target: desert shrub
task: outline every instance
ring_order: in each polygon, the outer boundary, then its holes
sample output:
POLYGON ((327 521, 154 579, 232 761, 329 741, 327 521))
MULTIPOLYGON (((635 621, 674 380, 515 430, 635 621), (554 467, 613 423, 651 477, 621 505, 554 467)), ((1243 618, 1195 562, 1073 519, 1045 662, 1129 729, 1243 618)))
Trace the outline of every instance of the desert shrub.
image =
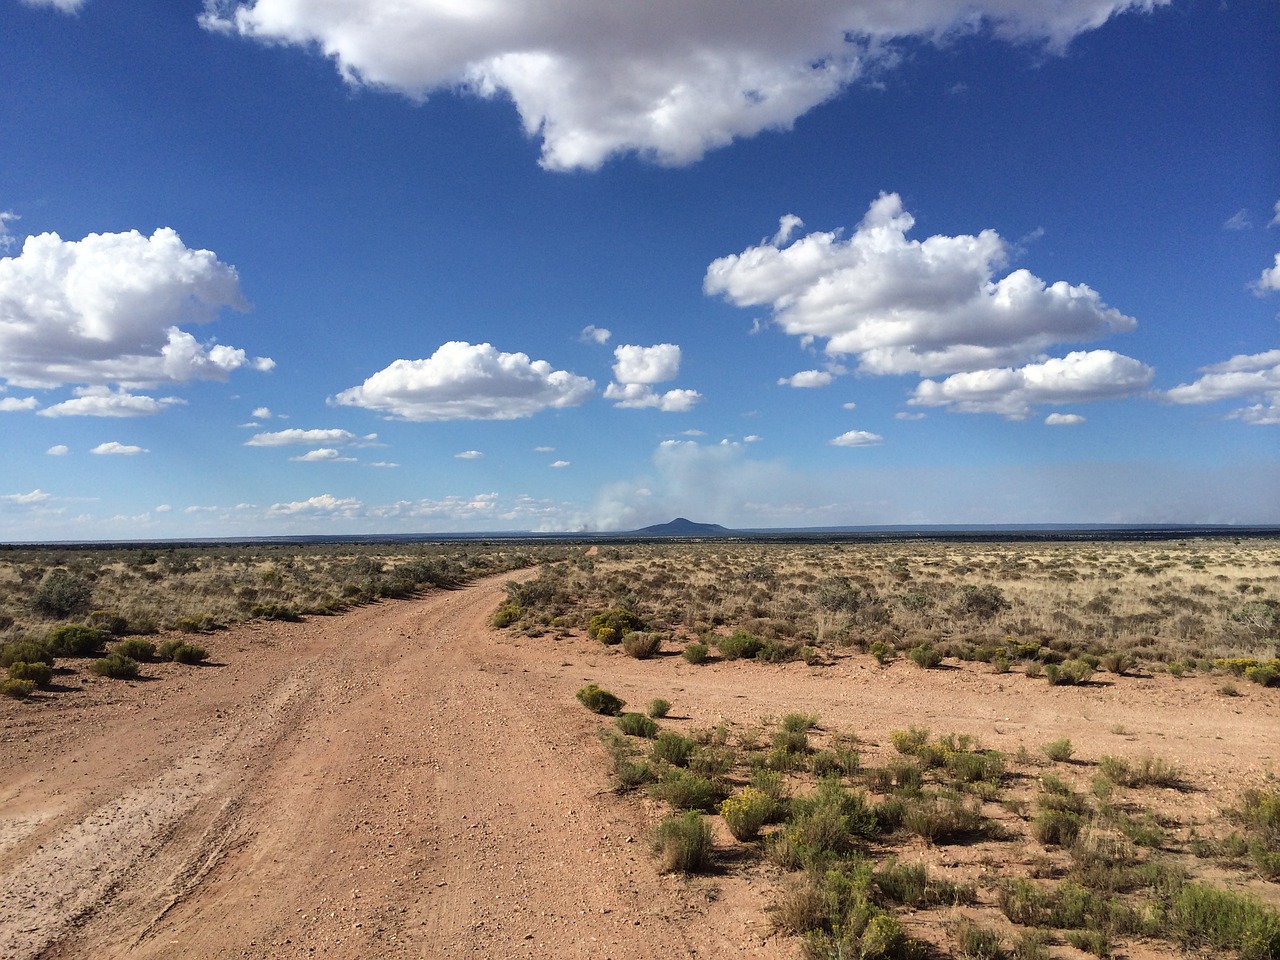
POLYGON ((1246 960, 1273 960, 1280 955, 1280 915, 1250 896, 1197 883, 1186 883, 1177 891, 1164 917, 1168 931, 1177 942, 1189 947, 1206 947, 1235 950, 1246 960))
POLYGON ((93 593, 91 583, 83 577, 63 570, 54 570, 47 574, 33 594, 30 602, 33 612, 52 619, 63 619, 88 613, 92 608, 93 593))
POLYGON ((923 643, 909 651, 908 656, 917 666, 926 669, 931 669, 940 665, 944 658, 942 652, 937 649, 930 644, 923 643))
POLYGON ((660 719, 667 716, 671 707, 671 703, 667 700, 663 698, 655 698, 649 702, 647 710, 649 716, 656 719, 660 719))
POLYGON ((1044 744, 1041 749, 1047 758, 1054 762, 1067 762, 1073 754, 1073 745, 1069 738, 1064 737, 1057 740, 1044 744))
POLYGON ((32 662, 16 661, 8 666, 7 675, 9 679, 32 682, 38 687, 47 687, 52 680, 53 670, 49 664, 38 661, 32 662))
POLYGON ((616 722, 621 731, 627 735, 650 739, 655 738, 658 732, 658 726, 654 720, 644 714, 631 712, 618 714, 616 722))
POLYGON ((0 696, 16 699, 24 699, 30 696, 36 690, 37 684, 33 680, 8 677, 0 681, 0 696))
POLYGON ((712 836, 710 826, 702 815, 694 811, 670 816, 659 823, 654 832, 652 850, 659 860, 661 872, 695 873, 705 869, 710 863, 712 851, 712 836))
POLYGON ((1065 939, 1070 945, 1081 951, 1100 957, 1108 957, 1112 956, 1110 941, 1105 932, 1094 930, 1079 930, 1066 932, 1065 939))
POLYGON ((622 608, 613 608, 591 616, 588 626, 588 636, 606 645, 616 645, 622 642, 626 634, 643 629, 643 623, 634 613, 622 608))
POLYGON ((975 806, 968 805, 958 796, 951 796, 939 792, 912 798, 907 802, 902 821, 903 828, 931 843, 945 843, 978 833, 985 826, 985 821, 975 806))
POLYGON ((288 606, 276 603, 259 603, 252 606, 249 612, 251 618, 274 621, 293 622, 299 622, 301 618, 297 611, 288 606))
POLYGON ((10 643, 0 647, 0 667, 8 667, 17 662, 33 663, 38 662, 44 663, 52 667, 55 659, 54 655, 44 643, 29 640, 10 643))
POLYGON ((169 659, 176 663, 187 665, 194 665, 205 661, 208 656, 207 650, 202 646, 190 643, 180 643, 170 651, 169 659))
POLYGON ((699 746, 690 757, 688 763, 688 769, 701 776, 716 778, 723 777, 729 774, 735 766, 737 761, 737 753, 728 747, 712 745, 699 746))
POLYGON ((129 680, 136 679, 139 674, 139 666, 138 661, 114 652, 94 662, 89 666, 89 671, 98 676, 121 680, 129 680))
POLYGON ((699 641, 695 641, 687 644, 682 654, 685 661, 695 665, 705 662, 709 653, 709 649, 708 645, 699 641))
POLYGON ((1012 956, 1015 960, 1049 960, 1050 956, 1046 945, 1051 941, 1048 932, 1038 929, 1022 930, 1013 943, 1012 956))
POLYGON ((722 786, 705 777, 699 776, 686 770, 677 770, 650 787, 651 796, 666 802, 678 810, 696 810, 713 813, 727 794, 722 786))
POLYGON ((670 731, 663 731, 658 734, 652 749, 652 756, 654 760, 678 767, 686 767, 697 746, 692 739, 670 731))
POLYGON ((1113 674, 1119 675, 1123 675, 1127 672, 1131 665, 1131 661, 1127 654, 1117 651, 1112 651, 1103 655, 1100 660, 1102 668, 1113 674))
POLYGON ((626 703, 610 692, 601 688, 596 683, 591 683, 579 690, 576 695, 577 699, 588 709, 596 713, 604 715, 617 715, 626 703))
POLYGON ((1051 685, 1077 685, 1087 683, 1094 673, 1093 668, 1085 659, 1070 659, 1058 664, 1049 663, 1044 665, 1044 674, 1051 685))
POLYGON ((1267 687, 1280 686, 1280 670, 1271 664, 1261 664, 1246 668, 1245 678, 1262 686, 1267 687))
POLYGON ((872 641, 868 651, 875 660, 882 665, 886 664, 895 658, 895 650, 891 643, 881 640, 872 641))
POLYGON ((114 646, 112 651, 140 662, 152 660, 156 654, 156 645, 151 641, 137 636, 120 641, 114 646))
POLYGON ((1009 606, 1000 588, 992 583, 980 586, 968 585, 961 587, 956 598, 955 607, 960 614, 988 620, 1009 606))
POLYGON ((502 629, 510 626, 519 621, 523 613, 522 609, 518 606, 513 604, 503 604, 493 615, 491 619, 491 624, 496 628, 502 629))
POLYGON ((905 730, 899 730, 890 732, 890 740, 895 749, 901 754, 909 756, 915 756, 921 748, 927 744, 930 733, 928 729, 912 726, 905 730))
POLYGON ((1068 847, 1074 843, 1081 830, 1082 822, 1080 815, 1070 811, 1045 807, 1038 813, 1031 826, 1032 835, 1040 842, 1046 845, 1054 845, 1068 847))
POLYGON ((876 872, 874 879, 875 886, 882 898, 890 902, 915 906, 955 905, 973 903, 976 898, 976 889, 971 885, 955 883, 931 877, 924 863, 902 864, 892 858, 876 872))
POLYGON ((66 624, 54 628, 46 638, 45 645, 54 656, 69 657, 84 657, 96 655, 101 652, 108 636, 105 631, 77 624, 66 624))
POLYGON ((1102 775, 1114 782, 1126 787, 1158 786, 1162 787, 1179 788, 1185 784, 1184 778, 1178 768, 1162 758, 1150 756, 1131 762, 1108 754, 1099 760, 1099 770, 1102 775))
POLYGON ((746 787, 722 801, 719 811, 732 835, 739 841, 750 841, 756 839, 765 823, 769 820, 773 813, 775 804, 773 799, 765 792, 754 787, 746 787))
POLYGON ((999 934, 994 930, 979 926, 967 918, 963 918, 956 924, 955 937, 957 956, 963 960, 999 960, 1005 956, 999 934))
POLYGON ((1047 897, 1044 891, 1030 880, 1019 878, 1014 878, 1002 884, 997 892, 997 904, 1006 917, 1015 924, 1026 926, 1042 926, 1046 919, 1047 907, 1047 897))
POLYGON ((633 631, 626 634, 621 641, 622 650, 629 656, 642 660, 651 658, 657 654, 661 648, 662 639, 660 634, 633 631))
POLYGON ((91 627, 104 630, 113 636, 121 636, 129 632, 129 624, 126 618, 114 612, 105 610, 94 610, 86 617, 86 624, 91 627))
POLYGON ((738 630, 726 637, 721 637, 716 640, 716 646, 720 653, 726 660, 747 659, 753 659, 760 651, 764 643, 756 636, 743 630, 738 630))

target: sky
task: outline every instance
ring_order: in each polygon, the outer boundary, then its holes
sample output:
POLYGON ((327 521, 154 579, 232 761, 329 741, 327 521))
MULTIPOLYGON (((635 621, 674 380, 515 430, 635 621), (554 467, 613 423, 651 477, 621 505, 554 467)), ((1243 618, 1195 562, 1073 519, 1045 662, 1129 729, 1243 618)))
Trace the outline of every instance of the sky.
POLYGON ((1158 523, 1280 524, 1280 14, 1272 0, 803 0, 557 0, 0 0, 0 542, 398 533, 629 530, 681 516, 736 528, 893 524, 1158 523))

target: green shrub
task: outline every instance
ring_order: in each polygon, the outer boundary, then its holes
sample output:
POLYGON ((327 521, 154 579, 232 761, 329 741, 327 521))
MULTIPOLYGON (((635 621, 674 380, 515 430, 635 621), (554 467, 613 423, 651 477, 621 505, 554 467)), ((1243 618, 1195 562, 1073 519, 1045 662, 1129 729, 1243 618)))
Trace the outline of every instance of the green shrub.
POLYGON ((929 741, 929 729, 912 726, 906 730, 899 730, 890 732, 890 741, 898 753, 909 756, 915 756, 922 747, 929 741))
POLYGON ((54 628, 47 637, 45 645, 54 656, 67 657, 82 657, 93 656, 101 652, 108 636, 105 631, 77 624, 66 624, 54 628))
POLYGON ((687 765, 697 745, 692 739, 670 731, 663 731, 658 734, 652 749, 652 756, 654 760, 678 767, 683 767, 687 765))
POLYGON ((693 665, 702 664, 706 660, 709 653, 709 648, 707 644, 696 641, 687 645, 682 654, 685 661, 693 665))
POLYGON ((672 705, 668 700, 661 698, 656 698, 650 701, 647 711, 649 716, 658 719, 665 718, 668 714, 672 705))
POLYGON ((129 680, 136 679, 139 674, 139 666, 138 661, 114 652, 94 662, 89 666, 89 671, 98 676, 121 680, 129 680))
POLYGON ((1099 762, 1099 772, 1112 781, 1126 787, 1156 786, 1174 788, 1181 788, 1186 782, 1177 767, 1159 757, 1147 756, 1137 761, 1132 762, 1110 755, 1102 757, 1099 762))
POLYGON ((1044 744, 1041 749, 1048 759, 1054 762, 1067 762, 1073 754, 1073 745, 1069 738, 1064 737, 1057 740, 1044 744))
POLYGON ((24 681, 31 681, 38 687, 47 687, 52 679, 53 669, 49 664, 38 661, 29 663, 22 661, 16 661, 8 666, 8 679, 24 681))
POLYGON ((875 886, 884 900, 894 903, 921 907, 939 905, 955 906, 975 902, 976 890, 972 885, 958 884, 930 877, 928 869, 924 863, 902 864, 892 858, 875 873, 875 886))
POLYGON ((714 812, 726 795, 726 791, 719 785, 708 778, 696 775, 686 770, 678 770, 650 787, 651 796, 666 802, 678 810, 697 810, 707 812, 714 812))
POLYGON ((92 608, 92 587, 89 581, 78 575, 61 570, 54 570, 47 574, 31 598, 31 607, 38 614, 53 619, 65 619, 90 612, 92 608))
POLYGON ((513 604, 505 604, 496 611, 491 618, 491 622, 494 627, 501 629, 509 627, 519 621, 523 613, 522 609, 518 606, 513 604))
POLYGON ((1104 932, 1092 930, 1067 931, 1065 938, 1070 945, 1081 951, 1100 957, 1111 957, 1112 953, 1109 939, 1104 932))
POLYGON ((744 630, 737 630, 727 637, 721 637, 716 640, 716 646, 720 653, 726 660, 747 659, 752 659, 759 653, 763 645, 760 639, 744 630))
POLYGON ((629 633, 643 629, 643 622, 634 614, 624 608, 613 608, 591 616, 588 626, 588 636, 606 645, 616 645, 622 642, 624 637, 629 633))
POLYGON ((17 662, 33 663, 40 662, 52 667, 55 660, 54 655, 43 642, 25 640, 6 644, 0 648, 0 667, 8 667, 17 662))
POLYGON ((1245 678, 1262 686, 1267 687, 1280 686, 1280 671, 1269 664, 1260 664, 1245 669, 1245 678))
POLYGON ((982 586, 966 585, 960 588, 955 605, 958 613, 983 619, 989 619, 1008 607, 1008 603, 999 587, 993 584, 987 584, 982 586))
MULTIPOLYGON (((257 619, 288 622, 297 622, 302 619, 297 612, 290 607, 276 603, 262 603, 253 605, 250 609, 250 617, 257 619)), ((183 632, 199 632, 199 630, 191 630, 183 632)), ((195 621, 199 623, 203 621, 195 621)))
POLYGON ((25 699, 35 691, 37 685, 33 680, 25 679, 18 679, 10 677, 0 681, 0 696, 16 699, 25 699))
POLYGON ((967 918, 962 918, 957 924, 955 932, 957 955, 962 960, 1001 960, 1005 955, 999 934, 994 930, 978 926, 967 918))
POLYGON ((626 634, 621 643, 622 648, 625 654, 639 660, 650 659, 660 651, 662 643, 661 635, 657 633, 648 633, 633 631, 626 634))
POLYGON ((86 625, 103 630, 113 636, 121 636, 129 632, 129 624, 126 618, 114 612, 105 610, 94 610, 86 617, 86 625))
POLYGON ((143 662, 152 660, 156 654, 156 646, 152 641, 139 637, 132 637, 120 641, 114 645, 113 651, 137 661, 143 662))
POLYGON ((1186 946, 1236 950, 1245 960, 1273 960, 1280 955, 1280 915, 1252 897, 1198 883, 1186 883, 1176 893, 1165 917, 1168 931, 1176 941, 1186 946))
POLYGON ((710 826, 701 814, 691 811, 686 813, 666 817, 654 830, 652 849, 659 860, 661 872, 695 873, 705 869, 710 863, 712 851, 712 836, 710 826))
POLYGON ((1084 659, 1065 660, 1060 664, 1045 664, 1043 672, 1051 685, 1078 685, 1086 683, 1090 680, 1094 671, 1092 666, 1084 659))
POLYGON ((630 712, 618 714, 616 722, 618 726, 624 734, 649 739, 656 737, 658 732, 658 726, 654 720, 644 714, 630 712))
POLYGON ((944 658, 942 652, 937 649, 930 644, 923 643, 909 651, 908 656, 916 665, 924 669, 930 669, 935 668, 941 664, 944 658))
POLYGON ((902 822, 903 828, 931 843, 944 843, 979 833, 985 825, 985 821, 975 806, 968 805, 959 797, 936 793, 913 798, 907 802, 902 822))
POLYGON ((875 640, 871 644, 867 651, 882 665, 886 664, 895 658, 895 648, 890 644, 882 640, 875 640))
POLYGON ((603 689, 594 683, 591 683, 579 690, 576 695, 577 699, 588 709, 598 714, 610 716, 615 715, 620 712, 625 703, 609 691, 603 689))
POLYGON ((1125 653, 1117 651, 1111 651, 1101 657, 1100 664, 1107 671, 1116 675, 1124 675, 1132 665, 1129 657, 1125 653))
POLYGON ((762 790, 752 787, 747 787, 739 792, 727 798, 721 803, 719 811, 732 835, 740 841, 750 841, 756 839, 765 823, 767 823, 773 814, 775 805, 774 800, 762 790))
POLYGON ((1040 842, 1046 845, 1054 845, 1068 847, 1074 843, 1081 830, 1082 820, 1078 814, 1066 810, 1047 808, 1040 811, 1033 822, 1031 828, 1033 836, 1040 842))
POLYGON ((171 652, 169 657, 173 662, 185 665, 194 665, 205 661, 208 656, 207 650, 199 645, 188 643, 179 643, 171 652))

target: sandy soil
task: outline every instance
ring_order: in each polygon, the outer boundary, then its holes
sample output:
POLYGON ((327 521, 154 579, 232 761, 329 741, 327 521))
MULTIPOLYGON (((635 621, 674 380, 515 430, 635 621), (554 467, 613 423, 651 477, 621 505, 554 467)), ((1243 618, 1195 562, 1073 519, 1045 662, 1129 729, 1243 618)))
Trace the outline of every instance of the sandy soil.
POLYGON ((411 601, 388 602, 300 624, 251 624, 207 638, 215 663, 199 668, 151 664, 147 680, 124 684, 77 673, 58 677, 64 688, 26 703, 0 704, 0 957, 584 957, 798 957, 797 943, 773 933, 767 912, 778 878, 765 866, 739 869, 731 855, 717 874, 689 879, 659 876, 647 848, 648 831, 662 811, 643 798, 612 794, 597 719, 575 702, 574 691, 594 680, 639 707, 660 695, 675 704, 667 725, 680 730, 725 721, 738 730, 790 711, 818 713, 825 728, 857 731, 871 754, 885 750, 888 731, 914 724, 980 736, 986 746, 1012 751, 1069 735, 1079 756, 1156 754, 1181 764, 1197 787, 1170 800, 1206 821, 1274 768, 1280 742, 1280 697, 1243 681, 1238 698, 1220 695, 1221 680, 1111 677, 1085 688, 1066 688, 968 669, 922 671, 905 662, 883 669, 863 655, 822 666, 721 663, 692 667, 675 655, 639 662, 579 638, 519 638, 488 626, 506 576, 411 601))

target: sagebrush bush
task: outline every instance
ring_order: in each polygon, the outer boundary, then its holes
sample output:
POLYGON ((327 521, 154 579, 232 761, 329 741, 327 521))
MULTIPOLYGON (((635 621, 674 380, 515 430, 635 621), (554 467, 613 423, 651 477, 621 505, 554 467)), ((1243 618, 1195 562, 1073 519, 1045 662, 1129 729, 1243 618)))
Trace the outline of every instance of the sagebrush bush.
POLYGON ((46 638, 45 645, 54 656, 69 657, 81 657, 94 656, 102 651, 108 636, 106 632, 99 629, 77 624, 66 624, 54 628, 46 638))
POLYGON ((616 722, 621 731, 627 735, 650 739, 655 738, 658 733, 658 725, 654 720, 644 714, 632 712, 618 714, 616 722))
POLYGON ((652 749, 652 756, 654 760, 678 767, 688 766, 689 761, 697 746, 692 739, 670 731, 663 731, 658 734, 652 749))
POLYGON ((9 679, 32 682, 38 687, 47 687, 52 680, 53 670, 49 664, 38 661, 32 662, 16 661, 8 666, 7 674, 9 679))
POLYGON ((663 698, 655 698, 649 702, 647 710, 649 716, 655 719, 661 719, 667 716, 671 707, 671 703, 667 700, 663 698))
POLYGON ((505 604, 496 611, 491 618, 491 622, 493 626, 500 629, 506 628, 519 621, 523 613, 521 608, 513 604, 505 604))
POLYGON ((1041 748, 1046 757, 1053 762, 1067 762, 1073 754, 1073 745, 1069 738, 1064 737, 1045 744, 1041 748))
POLYGON ((64 619, 89 613, 93 606, 93 591, 91 583, 82 576, 63 570, 53 570, 47 574, 31 598, 30 605, 37 614, 53 619, 64 619))
POLYGON ((709 654, 709 649, 708 645, 699 641, 695 641, 687 644, 682 654, 684 660, 691 664, 697 665, 705 662, 709 654))
POLYGON ((622 608, 613 608, 591 616, 588 626, 588 636, 606 645, 616 645, 622 642, 625 636, 629 633, 643 629, 644 625, 640 618, 630 611, 622 608))
POLYGON ((669 816, 659 823, 654 832, 652 848, 659 861, 661 872, 695 873, 703 870, 710 864, 713 847, 711 828, 703 816, 694 811, 669 816))
POLYGON ((579 690, 576 695, 577 699, 588 709, 596 713, 609 716, 614 715, 620 712, 625 702, 610 692, 601 688, 596 683, 591 683, 579 690))
POLYGON ((773 813, 775 805, 774 800, 762 790, 749 786, 725 799, 721 804, 719 811, 734 838, 745 842, 757 839, 762 828, 769 820, 773 813))
POLYGON ((760 638, 744 630, 737 630, 728 636, 716 638, 716 646, 720 653, 726 660, 747 659, 754 659, 764 645, 760 638))
POLYGON ((113 679, 126 680, 137 679, 140 669, 138 662, 128 657, 114 652, 90 664, 89 671, 96 675, 113 679))
POLYGON ((651 785, 649 789, 652 796, 664 801, 677 810, 694 810, 706 812, 714 812, 725 797, 727 792, 723 786, 708 778, 696 775, 686 770, 676 769, 664 778, 651 785))
POLYGON ((140 662, 151 661, 156 655, 156 646, 152 641, 139 637, 132 637, 117 642, 113 648, 113 652, 140 662))
POLYGON ((39 662, 44 663, 52 667, 56 659, 45 643, 27 640, 5 644, 0 650, 0 667, 8 667, 16 662, 34 663, 39 662))
POLYGON ((910 650, 908 656, 916 665, 924 669, 930 669, 935 668, 941 664, 944 658, 943 653, 930 644, 925 643, 917 646, 910 650))
POLYGON ((660 651, 662 644, 662 639, 660 633, 633 631, 626 634, 623 638, 621 644, 624 653, 636 659, 650 659, 660 651))
POLYGON ((169 657, 173 662, 186 665, 196 665, 206 660, 208 656, 207 650, 199 645, 190 643, 180 643, 170 651, 169 657))
POLYGON ((0 681, 0 696, 16 699, 24 699, 28 697, 35 691, 37 686, 35 682, 31 680, 8 677, 0 681))

